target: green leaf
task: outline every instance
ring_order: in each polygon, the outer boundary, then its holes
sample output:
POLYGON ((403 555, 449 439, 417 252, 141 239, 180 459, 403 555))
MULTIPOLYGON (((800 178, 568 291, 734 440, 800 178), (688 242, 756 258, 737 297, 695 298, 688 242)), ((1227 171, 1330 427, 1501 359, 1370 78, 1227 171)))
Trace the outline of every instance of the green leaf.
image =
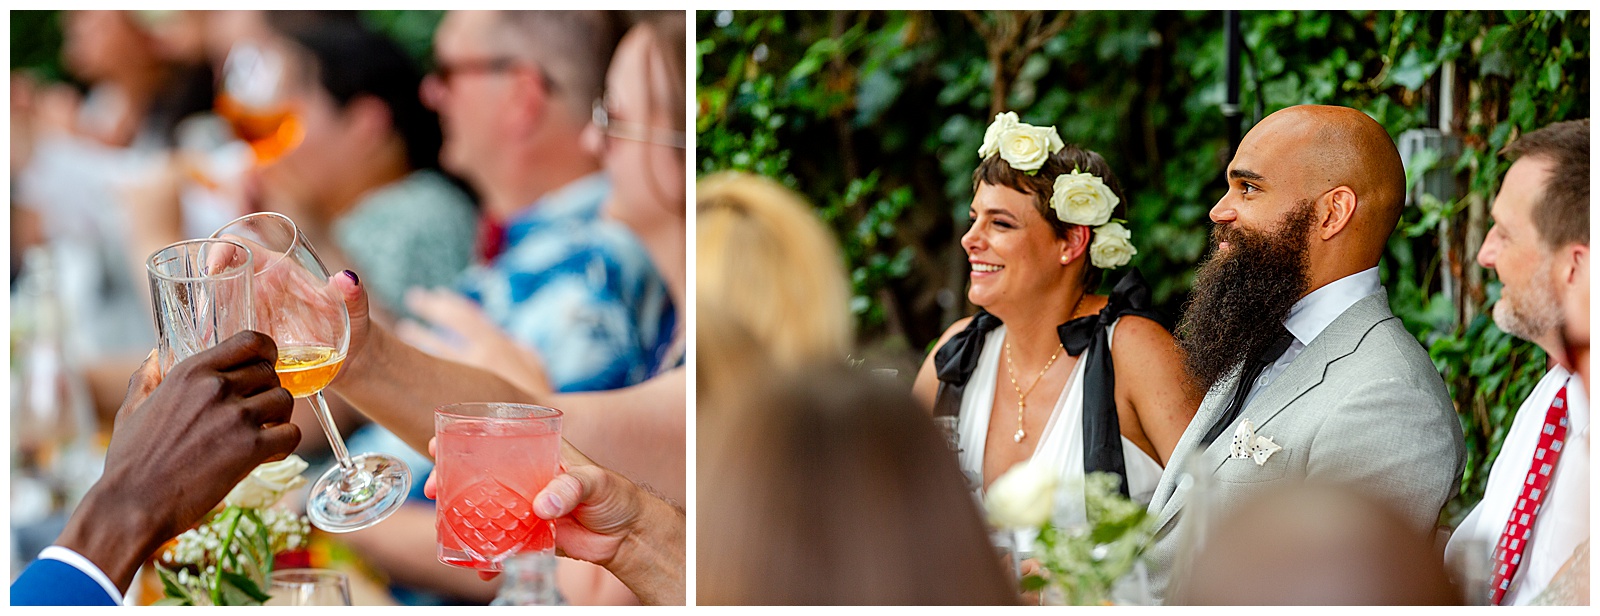
POLYGON ((235 606, 250 605, 259 605, 269 599, 270 595, 262 591, 256 583, 246 576, 231 572, 223 572, 220 577, 221 595, 223 599, 222 604, 235 606))
POLYGON ((1560 89, 1562 73, 1560 63, 1552 60, 1551 62, 1546 63, 1542 85, 1545 90, 1554 91, 1560 89))
POLYGON ((1407 51, 1401 58, 1397 66, 1389 75, 1389 81, 1411 90, 1419 90, 1433 70, 1422 61, 1417 50, 1414 48, 1407 51))
POLYGON ((164 594, 167 598, 180 602, 176 605, 189 605, 193 603, 192 598, 187 588, 178 582, 175 573, 165 567, 157 566, 158 575, 163 585, 164 594))

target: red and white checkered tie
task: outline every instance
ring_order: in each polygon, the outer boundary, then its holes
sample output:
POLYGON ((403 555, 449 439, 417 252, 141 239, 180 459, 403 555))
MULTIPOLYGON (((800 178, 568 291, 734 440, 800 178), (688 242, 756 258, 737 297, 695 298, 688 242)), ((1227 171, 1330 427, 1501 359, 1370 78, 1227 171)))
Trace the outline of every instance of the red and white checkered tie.
POLYGON ((1526 477, 1521 493, 1495 549, 1491 581, 1490 605, 1500 605, 1521 563, 1531 535, 1531 530, 1542 507, 1541 503, 1547 492, 1553 472, 1565 443, 1568 427, 1566 403, 1566 388, 1564 384, 1556 395, 1547 413, 1532 463, 1526 477))

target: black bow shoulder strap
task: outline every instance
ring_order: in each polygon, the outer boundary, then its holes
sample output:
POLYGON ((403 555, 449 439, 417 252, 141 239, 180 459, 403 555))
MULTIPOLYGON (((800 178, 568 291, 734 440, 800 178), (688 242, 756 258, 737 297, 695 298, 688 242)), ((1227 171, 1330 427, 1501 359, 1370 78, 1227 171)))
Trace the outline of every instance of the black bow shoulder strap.
MULTIPOLYGON (((1124 496, 1129 496, 1115 396, 1115 378, 1107 328, 1123 316, 1133 315, 1151 319, 1170 330, 1170 326, 1162 315, 1153 308, 1152 294, 1140 271, 1136 268, 1129 271, 1115 286, 1106 305, 1099 313, 1071 320, 1058 327, 1058 336, 1067 353, 1085 360, 1083 422, 1084 454, 1084 472, 1110 472, 1121 479, 1119 489, 1124 496)), ((935 415, 958 416, 965 387, 976 367, 988 334, 1002 324, 998 318, 980 309, 966 328, 952 337, 935 354, 935 365, 939 383, 934 408, 935 415)))
POLYGON ((1105 307, 1097 314, 1074 319, 1058 327, 1058 336, 1068 355, 1081 356, 1080 361, 1085 362, 1082 431, 1084 447, 1084 473, 1103 472, 1115 474, 1120 478, 1119 490, 1126 498, 1129 494, 1115 394, 1115 378, 1107 328, 1123 316, 1133 315, 1148 318, 1167 327, 1165 320, 1152 306, 1150 289, 1137 268, 1129 271, 1115 286, 1105 307))
POLYGON ((976 367, 988 334, 1001 325, 999 318, 980 309, 965 329, 953 336, 935 353, 935 365, 939 382, 934 407, 935 416, 958 416, 965 386, 976 367))

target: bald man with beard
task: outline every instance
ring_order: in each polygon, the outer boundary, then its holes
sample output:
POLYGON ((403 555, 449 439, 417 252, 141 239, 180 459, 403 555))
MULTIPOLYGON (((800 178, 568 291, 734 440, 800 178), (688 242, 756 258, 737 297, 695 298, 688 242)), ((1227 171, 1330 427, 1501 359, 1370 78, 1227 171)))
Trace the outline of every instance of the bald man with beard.
POLYGON ((1358 110, 1330 106, 1296 106, 1269 115, 1245 136, 1227 170, 1229 189, 1210 212, 1214 226, 1211 254, 1198 273, 1193 295, 1177 330, 1188 377, 1208 394, 1177 445, 1149 507, 1158 527, 1148 554, 1154 593, 1164 597, 1175 567, 1220 567, 1228 564, 1189 562, 1212 531, 1210 524, 1250 497, 1310 480, 1346 486, 1392 506, 1421 540, 1429 540, 1441 508, 1456 488, 1464 462, 1463 435, 1446 388, 1425 350, 1390 311, 1377 268, 1384 246, 1396 226, 1404 201, 1404 171, 1396 148, 1382 126, 1358 110))

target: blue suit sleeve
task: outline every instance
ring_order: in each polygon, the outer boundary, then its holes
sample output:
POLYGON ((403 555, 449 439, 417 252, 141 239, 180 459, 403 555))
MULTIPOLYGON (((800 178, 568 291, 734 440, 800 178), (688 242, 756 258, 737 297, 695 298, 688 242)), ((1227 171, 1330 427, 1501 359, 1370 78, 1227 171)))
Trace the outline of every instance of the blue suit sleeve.
POLYGON ((10 586, 11 606, 106 606, 117 605, 113 598, 91 577, 79 569, 61 561, 52 559, 39 559, 30 564, 10 586))

